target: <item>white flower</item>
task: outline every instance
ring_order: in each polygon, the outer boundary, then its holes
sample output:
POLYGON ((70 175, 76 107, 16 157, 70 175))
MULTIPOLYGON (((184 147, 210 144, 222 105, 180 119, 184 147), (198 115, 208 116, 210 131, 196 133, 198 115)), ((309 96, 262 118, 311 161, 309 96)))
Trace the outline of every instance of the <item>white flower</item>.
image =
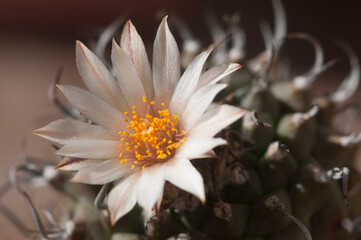
POLYGON ((204 51, 194 59, 182 76, 180 76, 180 63, 178 47, 167 25, 167 18, 164 18, 158 29, 153 51, 153 65, 151 69, 143 42, 130 21, 125 25, 119 47, 113 40, 112 59, 114 75, 108 70, 96 56, 81 43, 77 42, 76 54, 78 70, 90 92, 74 86, 58 86, 71 104, 86 118, 94 124, 68 119, 61 119, 33 132, 49 140, 65 145, 56 153, 65 157, 57 168, 65 170, 78 170, 72 181, 93 184, 105 184, 116 180, 120 180, 109 194, 107 202, 111 216, 112 224, 132 209, 137 202, 142 206, 149 217, 155 205, 159 207, 162 199, 164 183, 168 181, 178 187, 197 196, 201 201, 205 202, 205 191, 202 177, 191 163, 190 159, 206 157, 213 148, 226 143, 222 138, 213 138, 219 131, 243 116, 245 110, 227 105, 220 105, 209 108, 213 98, 227 85, 216 83, 223 77, 240 68, 238 64, 214 67, 202 74, 202 68, 211 50, 204 51))

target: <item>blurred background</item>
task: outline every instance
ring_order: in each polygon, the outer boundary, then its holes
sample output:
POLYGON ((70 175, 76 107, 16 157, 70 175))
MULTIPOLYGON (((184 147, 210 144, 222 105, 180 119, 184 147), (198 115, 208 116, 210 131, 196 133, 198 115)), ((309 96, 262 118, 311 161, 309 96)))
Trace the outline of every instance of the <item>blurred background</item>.
MULTIPOLYGON (((240 12, 241 22, 246 32, 247 40, 247 56, 253 56, 262 51, 264 47, 259 28, 259 20, 266 20, 273 26, 273 16, 272 7, 269 0, 212 1, 208 0, 154 0, 150 1, 112 0, 103 1, 85 0, 72 1, 68 0, 57 1, 39 0, 26 1, 22 0, 0 1, 0 124, 1 128, 0 141, 1 166, 0 171, 0 185, 4 182, 11 167, 19 163, 19 154, 23 140, 27 139, 25 150, 28 154, 58 162, 50 143, 31 135, 31 131, 44 125, 61 115, 47 98, 47 89, 54 79, 58 69, 63 68, 62 82, 82 86, 81 80, 77 72, 75 62, 75 40, 80 40, 90 45, 105 27, 118 17, 125 14, 130 18, 145 41, 150 43, 154 38, 159 21, 164 14, 175 15, 185 20, 199 38, 204 38, 206 44, 211 44, 205 23, 204 13, 209 10, 221 19, 222 15, 240 12)), ((359 1, 320 0, 316 1, 310 0, 284 0, 283 3, 286 11, 289 33, 298 32, 308 33, 319 39, 325 49, 325 61, 341 56, 341 62, 318 78, 315 91, 323 93, 334 90, 347 74, 350 67, 342 52, 333 42, 339 38, 350 44, 361 57, 361 18, 359 1)), ((292 63, 292 71, 296 73, 306 72, 313 62, 313 49, 309 44, 296 42, 286 46, 292 63)), ((1 200, 7 208, 15 210, 31 229, 35 225, 26 202, 15 192, 11 192, 1 200)), ((0 214, 0 239, 22 239, 22 237, 9 221, 0 214)), ((35 202, 39 201, 47 204, 43 193, 34 192, 33 197, 35 202)), ((360 103, 361 98, 359 90, 350 101, 360 103)))

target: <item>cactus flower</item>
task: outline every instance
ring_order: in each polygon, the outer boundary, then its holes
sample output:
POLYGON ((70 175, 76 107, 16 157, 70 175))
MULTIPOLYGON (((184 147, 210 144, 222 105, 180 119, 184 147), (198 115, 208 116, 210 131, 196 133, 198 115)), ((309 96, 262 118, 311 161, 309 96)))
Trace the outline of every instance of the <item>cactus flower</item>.
POLYGON ((155 207, 159 207, 162 199, 164 183, 168 181, 179 188, 193 194, 203 202, 205 201, 205 191, 202 177, 189 160, 204 157, 215 147, 227 143, 224 139, 214 137, 218 132, 244 115, 245 110, 228 105, 218 105, 209 107, 217 93, 227 86, 216 82, 241 67, 238 63, 214 67, 202 74, 203 66, 212 50, 208 49, 197 56, 181 76, 179 50, 167 24, 166 16, 159 27, 154 44, 152 67, 150 66, 143 42, 131 22, 127 22, 122 33, 120 47, 114 40, 111 55, 113 71, 109 71, 101 61, 86 47, 78 41, 76 45, 76 59, 79 72, 89 91, 73 86, 60 85, 58 87, 73 107, 80 112, 87 122, 74 119, 61 119, 53 122, 44 127, 34 131, 34 133, 62 145, 57 153, 64 158, 56 168, 77 171, 72 181, 90 184, 104 184, 116 181, 116 184, 108 195, 107 202, 112 224, 126 214, 138 203, 145 211, 146 217, 150 217, 155 207))

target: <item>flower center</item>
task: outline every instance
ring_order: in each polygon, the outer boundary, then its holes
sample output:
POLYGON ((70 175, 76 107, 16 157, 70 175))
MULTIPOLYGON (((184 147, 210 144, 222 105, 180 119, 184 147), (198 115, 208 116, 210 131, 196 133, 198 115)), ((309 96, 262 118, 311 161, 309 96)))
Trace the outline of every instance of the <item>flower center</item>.
POLYGON ((128 123, 127 130, 118 132, 121 136, 120 141, 123 143, 118 147, 122 150, 119 156, 121 165, 122 164, 129 161, 133 161, 131 168, 142 168, 143 170, 148 166, 159 163, 165 162, 174 156, 176 150, 186 139, 184 136, 186 130, 178 130, 178 123, 177 119, 180 118, 176 114, 171 115, 168 109, 165 108, 165 103, 160 103, 163 109, 155 113, 152 109, 155 102, 147 102, 147 98, 143 97, 143 102, 148 105, 148 113, 144 116, 140 116, 136 111, 136 106, 133 106, 132 116, 127 112, 123 113, 127 117, 124 121, 128 123))

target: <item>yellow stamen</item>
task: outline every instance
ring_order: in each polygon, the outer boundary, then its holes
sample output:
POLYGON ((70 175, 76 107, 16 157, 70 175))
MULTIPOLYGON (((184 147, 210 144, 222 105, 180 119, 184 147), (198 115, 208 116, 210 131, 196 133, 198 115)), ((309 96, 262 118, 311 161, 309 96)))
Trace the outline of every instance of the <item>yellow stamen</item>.
MULTIPOLYGON (((150 113, 146 114, 145 116, 137 113, 136 106, 132 106, 131 116, 126 119, 127 124, 126 128, 129 130, 117 132, 122 136, 119 140, 123 142, 120 148, 126 148, 122 152, 127 154, 127 156, 131 156, 130 160, 132 161, 131 169, 140 167, 144 170, 147 166, 168 160, 175 154, 175 150, 187 139, 180 140, 184 135, 180 135, 179 131, 184 134, 185 130, 178 130, 179 128, 178 122, 179 116, 175 114, 170 113, 169 109, 165 109, 165 103, 161 103, 163 109, 156 112, 150 110, 150 113)), ((143 97, 143 102, 148 104, 148 98, 143 97)), ((155 101, 151 101, 148 105, 154 105, 155 101)), ((128 159, 123 159, 123 163, 128 161, 128 159)), ((124 112, 124 115, 128 115, 128 112, 124 112)), ((119 156, 120 160, 122 158, 120 154, 119 156)))

